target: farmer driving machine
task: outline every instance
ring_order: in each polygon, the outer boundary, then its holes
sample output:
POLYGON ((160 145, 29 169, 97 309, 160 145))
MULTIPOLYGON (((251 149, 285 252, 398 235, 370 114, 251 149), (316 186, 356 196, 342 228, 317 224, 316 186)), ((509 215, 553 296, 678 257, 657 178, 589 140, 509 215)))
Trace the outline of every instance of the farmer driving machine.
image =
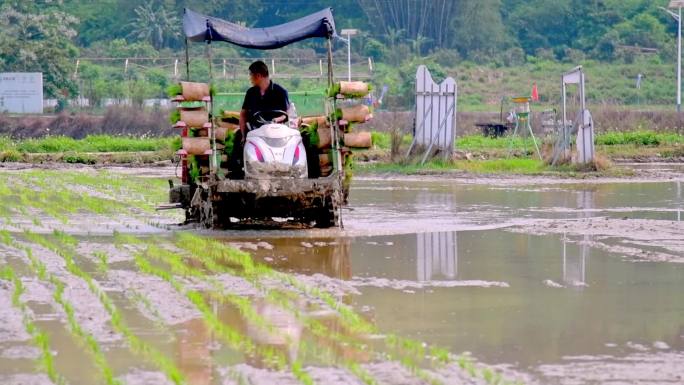
POLYGON ((332 39, 337 36, 331 10, 327 9, 288 23, 272 27, 252 29, 185 9, 183 24, 186 41, 186 80, 175 87, 172 98, 178 104, 173 123, 181 131, 182 148, 179 152, 182 184, 175 186, 170 181, 170 207, 184 209, 187 222, 198 222, 208 228, 225 228, 240 222, 283 218, 323 228, 341 226, 341 207, 346 204, 351 176, 351 153, 344 143, 353 122, 364 122, 370 119, 370 107, 357 101, 367 96, 370 90, 369 84, 358 82, 334 82, 332 62, 332 39), (218 109, 217 94, 210 84, 191 82, 187 42, 206 42, 211 84, 211 42, 221 41, 252 49, 276 49, 307 38, 324 38, 327 44, 327 91, 320 94, 322 110, 318 115, 293 120, 286 111, 262 111, 252 118, 262 125, 246 134, 243 154, 232 154, 239 113, 218 109), (239 171, 231 169, 231 158, 239 158, 239 171))

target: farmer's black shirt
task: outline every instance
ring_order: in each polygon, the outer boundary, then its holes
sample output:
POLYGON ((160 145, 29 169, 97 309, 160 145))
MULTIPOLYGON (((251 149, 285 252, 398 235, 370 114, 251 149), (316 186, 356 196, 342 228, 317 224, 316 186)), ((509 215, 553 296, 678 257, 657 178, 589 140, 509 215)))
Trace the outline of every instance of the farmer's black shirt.
MULTIPOLYGON (((287 112, 289 104, 288 92, 282 87, 270 80, 270 84, 262 96, 259 86, 252 87, 247 90, 243 104, 242 109, 247 110, 248 116, 248 120, 254 127, 256 122, 254 121, 253 116, 256 112, 263 111, 269 111, 278 110, 287 112)), ((262 116, 267 120, 277 117, 270 114, 263 114, 262 116)))

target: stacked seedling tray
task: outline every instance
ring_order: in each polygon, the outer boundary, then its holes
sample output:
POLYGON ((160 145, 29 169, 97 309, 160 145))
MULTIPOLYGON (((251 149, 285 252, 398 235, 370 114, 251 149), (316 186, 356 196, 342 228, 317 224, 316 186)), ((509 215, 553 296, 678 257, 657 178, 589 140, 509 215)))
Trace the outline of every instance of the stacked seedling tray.
POLYGON ((171 87, 169 92, 173 102, 177 103, 176 110, 172 111, 171 121, 175 128, 180 130, 182 146, 178 153, 181 159, 181 167, 182 171, 181 178, 183 184, 196 184, 204 178, 208 177, 212 170, 211 159, 217 145, 212 141, 213 127, 211 116, 211 90, 209 85, 205 83, 182 82, 171 87))
POLYGON ((370 132, 364 131, 356 130, 356 126, 367 122, 372 119, 372 109, 369 102, 369 94, 371 90, 370 84, 358 81, 351 82, 341 81, 334 84, 328 92, 328 96, 335 98, 334 109, 331 117, 331 121, 336 121, 337 125, 340 129, 339 135, 341 144, 342 164, 344 171, 343 190, 348 193, 353 171, 353 157, 352 148, 370 148, 372 144, 370 132))

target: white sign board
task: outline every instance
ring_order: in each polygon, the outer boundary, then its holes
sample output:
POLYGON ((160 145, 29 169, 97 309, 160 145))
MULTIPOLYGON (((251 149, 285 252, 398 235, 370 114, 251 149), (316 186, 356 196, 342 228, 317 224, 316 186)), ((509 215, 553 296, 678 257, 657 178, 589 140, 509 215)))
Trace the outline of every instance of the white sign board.
POLYGON ((0 111, 12 113, 34 113, 43 114, 43 82, 42 73, 11 73, 0 73, 0 111))
POLYGON ((436 84, 426 66, 422 65, 418 67, 416 78, 416 114, 415 143, 431 148, 435 147, 450 154, 453 150, 456 128, 457 84, 453 78, 447 77, 441 84, 436 84))

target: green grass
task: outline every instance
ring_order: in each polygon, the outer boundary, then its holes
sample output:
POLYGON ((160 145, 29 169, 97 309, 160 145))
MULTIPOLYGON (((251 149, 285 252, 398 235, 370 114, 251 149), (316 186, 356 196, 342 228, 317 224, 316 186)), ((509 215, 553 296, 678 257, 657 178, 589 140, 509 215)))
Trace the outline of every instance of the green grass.
MULTIPOLYGON (((380 132, 372 131, 371 135, 373 147, 378 149, 389 150, 391 149, 391 137, 390 133, 384 132, 380 132)), ((410 135, 405 135, 402 137, 402 141, 401 145, 405 147, 409 146, 411 144, 413 137, 410 135)))
POLYGON ((634 131, 630 132, 613 132, 603 133, 596 136, 596 144, 609 146, 614 145, 618 145, 631 144, 641 146, 654 146, 680 144, 684 145, 684 135, 680 135, 676 133, 663 133, 651 131, 634 131))
MULTIPOLYGON (((541 100, 531 108, 535 109, 539 106, 558 106, 560 102, 561 88, 559 79, 561 75, 578 63, 567 63, 536 58, 524 64, 499 67, 469 63, 458 63, 458 68, 444 68, 449 72, 454 74, 459 86, 459 111, 487 110, 498 112, 501 98, 522 95, 530 95, 533 81, 537 83, 541 100)), ((657 58, 640 57, 632 63, 607 63, 588 59, 582 61, 587 81, 587 100, 589 104, 614 103, 629 105, 636 108, 641 106, 660 105, 673 110, 676 80, 676 72, 672 70, 672 63, 662 62, 657 58), (645 79, 640 90, 634 87, 634 80, 637 73, 644 73, 645 79)), ((576 88, 571 88, 570 92, 576 92, 576 88)))
POLYGON ((486 137, 479 135, 470 135, 457 138, 456 141, 456 149, 465 151, 493 149, 507 149, 510 147, 514 148, 533 147, 533 142, 531 138, 513 137, 515 138, 505 137, 500 137, 496 138, 486 137))
POLYGON ((504 159, 476 160, 473 161, 463 160, 454 161, 436 160, 428 161, 423 165, 415 163, 403 164, 379 163, 359 166, 358 168, 363 171, 396 173, 407 174, 418 174, 433 171, 461 171, 484 174, 537 174, 547 171, 553 171, 538 159, 518 158, 504 159))
MULTIPOLYGON (((480 174, 524 174, 561 173, 565 175, 577 176, 572 174, 583 170, 570 167, 551 167, 536 159, 533 140, 525 137, 504 137, 494 138, 477 135, 469 135, 456 138, 455 147, 458 154, 473 153, 472 160, 451 160, 435 159, 422 165, 416 163, 416 159, 394 163, 383 161, 376 163, 360 163, 356 168, 362 172, 382 172, 406 174, 415 174, 435 172, 462 171, 480 174)), ((599 153, 612 158, 635 158, 644 157, 671 158, 684 156, 684 135, 668 132, 660 132, 649 130, 623 132, 605 132, 596 135, 596 146, 599 153)), ((372 132, 374 143, 377 148, 386 151, 389 147, 390 137, 389 133, 372 132)), ((609 168, 600 170, 602 174, 616 176, 625 174, 609 168)), ((541 140, 537 138, 537 144, 542 147, 541 140)), ((408 144, 402 144, 404 152, 408 144)))
POLYGON ((0 157, 13 159, 17 157, 17 153, 61 153, 65 152, 72 153, 99 152, 131 152, 152 151, 173 150, 179 148, 178 138, 172 137, 163 137, 159 138, 101 135, 90 135, 82 139, 76 139, 64 136, 50 136, 39 138, 16 140, 6 137, 0 137, 0 157))
POLYGON ((512 158, 510 159, 496 159, 477 161, 456 161, 454 165, 456 169, 462 170, 475 173, 492 174, 503 173, 526 174, 534 174, 542 172, 547 169, 546 165, 539 159, 526 159, 512 158))
MULTIPOLYGON (((604 145, 608 146, 630 144, 648 146, 654 146, 680 144, 684 145, 684 135, 673 133, 660 132, 644 130, 645 131, 610 132, 600 133, 596 135, 595 145, 604 145)), ((456 150, 476 150, 499 149, 506 149, 512 144, 514 148, 528 147, 533 146, 531 138, 523 138, 517 137, 512 140, 508 137, 492 138, 479 135, 468 135, 456 139, 456 150)))
POLYGON ((375 132, 371 132, 371 137, 373 145, 378 148, 385 149, 390 149, 391 143, 391 138, 389 133, 381 132, 377 132, 373 131, 375 132))
MULTIPOLYGON (((618 132, 612 132, 600 133, 596 135, 596 145, 614 145, 629 144, 653 146, 663 145, 684 144, 684 135, 673 133, 660 132, 645 130, 640 131, 618 132)), ((507 148, 511 147, 515 149, 526 147, 533 148, 533 142, 531 138, 523 137, 503 137, 493 138, 480 135, 468 135, 466 136, 458 137, 455 142, 456 150, 468 151, 509 149, 507 148)), ((371 132, 374 147, 381 149, 389 149, 391 144, 391 138, 389 133, 383 132, 371 132)), ((402 140, 402 146, 406 146, 411 143, 412 139, 410 135, 406 135, 402 140)), ((537 138, 537 144, 541 142, 541 138, 537 138)))

